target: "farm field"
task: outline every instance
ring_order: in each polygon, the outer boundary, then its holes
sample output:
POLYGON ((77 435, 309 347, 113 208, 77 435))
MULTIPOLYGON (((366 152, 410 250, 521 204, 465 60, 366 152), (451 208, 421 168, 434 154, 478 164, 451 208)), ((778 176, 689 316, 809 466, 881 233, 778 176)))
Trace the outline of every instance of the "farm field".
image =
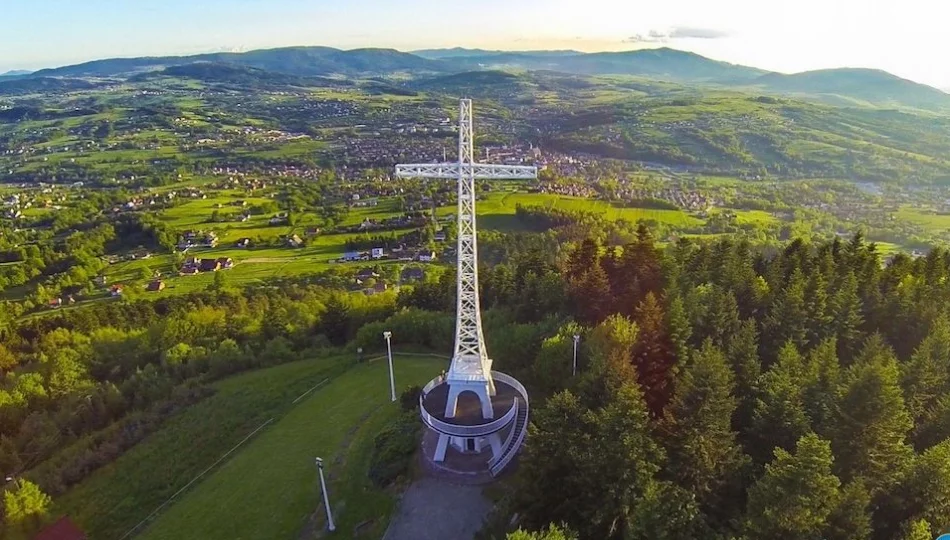
MULTIPOLYGON (((269 215, 254 216, 246 223, 208 223, 207 218, 213 211, 234 212, 239 211, 228 203, 244 197, 237 192, 223 192, 214 198, 193 200, 162 212, 160 218, 178 231, 193 230, 213 230, 219 234, 219 246, 215 248, 194 248, 187 251, 188 256, 216 258, 231 257, 235 267, 226 271, 226 283, 236 286, 251 285, 273 277, 286 277, 322 271, 334 266, 328 261, 342 257, 348 242, 380 235, 401 234, 412 229, 351 234, 322 234, 308 238, 308 246, 300 248, 281 247, 237 248, 233 245, 239 238, 271 239, 296 233, 304 238, 307 225, 319 223, 316 214, 306 213, 299 216, 300 223, 295 226, 268 226, 269 215)), ((480 228, 507 231, 522 230, 523 226, 515 216, 517 205, 530 205, 574 211, 595 212, 613 220, 649 220, 679 226, 701 225, 703 221, 683 211, 618 207, 604 201, 548 194, 496 190, 478 203, 480 228)), ((140 292, 149 296, 180 294, 206 288, 214 282, 214 272, 182 277, 175 273, 172 255, 154 255, 148 259, 121 262, 110 265, 104 273, 110 284, 141 280, 146 270, 161 272, 167 288, 160 292, 140 292)), ((343 225, 357 224, 368 218, 380 220, 400 214, 393 199, 383 199, 377 207, 353 208, 344 220, 343 225)), ((742 212, 740 219, 752 221, 775 221, 774 217, 764 212, 742 212)), ((455 210, 455 205, 435 208, 438 216, 451 215, 455 210)), ((264 198, 244 198, 249 205, 269 201, 264 198)))
MULTIPOLYGON (((390 403, 386 385, 386 362, 374 362, 355 366, 306 398, 275 424, 265 429, 235 456, 174 503, 138 537, 146 539, 200 538, 209 540, 243 538, 292 538, 299 534, 310 516, 321 504, 314 461, 315 456, 323 457, 327 466, 328 484, 338 529, 348 537, 355 526, 373 518, 370 530, 360 529, 368 537, 380 537, 395 506, 394 496, 373 488, 366 475, 370 446, 376 433, 400 412, 398 404, 390 403)), ((395 361, 397 387, 424 383, 444 368, 444 361, 428 357, 397 357, 395 361)), ((316 513, 323 520, 321 508, 316 513)))
POLYGON ((897 213, 898 219, 909 221, 923 227, 929 231, 933 231, 937 230, 944 231, 950 229, 950 215, 946 214, 939 214, 911 207, 902 207, 897 213))

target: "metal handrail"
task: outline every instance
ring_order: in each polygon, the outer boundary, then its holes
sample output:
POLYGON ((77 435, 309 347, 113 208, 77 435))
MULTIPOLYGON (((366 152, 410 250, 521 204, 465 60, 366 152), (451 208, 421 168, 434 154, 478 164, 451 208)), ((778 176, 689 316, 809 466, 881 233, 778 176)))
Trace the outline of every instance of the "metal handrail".
POLYGON ((445 381, 443 379, 440 375, 439 377, 436 377, 430 381, 423 387, 421 395, 424 397, 434 388, 445 381))
MULTIPOLYGON (((497 476, 512 460, 524 442, 528 427, 528 422, 529 404, 527 392, 523 385, 515 379, 503 373, 493 371, 492 375, 494 379, 499 380, 517 389, 522 395, 524 400, 525 414, 525 420, 524 424, 518 432, 516 441, 510 448, 506 446, 506 451, 498 462, 490 466, 490 471, 493 476, 497 476)), ((513 428, 512 434, 518 429, 517 423, 513 428)))
MULTIPOLYGON (((492 468, 497 462, 501 460, 506 451, 509 447, 513 438, 514 438, 517 426, 515 425, 509 433, 502 447, 502 454, 498 456, 493 456, 491 460, 488 461, 489 468, 492 468)), ((519 407, 519 402, 518 398, 515 398, 513 407, 516 411, 516 417, 517 415, 517 410, 519 407)))
POLYGON ((512 421, 517 411, 517 406, 515 405, 503 416, 483 424, 465 426, 446 422, 435 417, 426 411, 423 402, 424 397, 420 397, 420 414, 424 422, 430 427, 438 432, 457 437, 481 437, 501 430, 512 421))
POLYGON ((493 379, 503 382, 516 389, 522 396, 526 402, 528 398, 528 393, 524 386, 516 379, 504 373, 496 371, 491 372, 493 379))

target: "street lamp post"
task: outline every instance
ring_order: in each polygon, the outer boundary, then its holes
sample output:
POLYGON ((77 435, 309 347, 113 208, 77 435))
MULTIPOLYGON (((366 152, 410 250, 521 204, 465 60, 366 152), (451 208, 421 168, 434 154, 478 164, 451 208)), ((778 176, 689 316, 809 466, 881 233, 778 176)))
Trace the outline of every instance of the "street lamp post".
POLYGON ((316 457, 316 461, 321 487, 324 502, 327 516, 328 526, 328 530, 331 532, 335 531, 335 524, 334 524, 331 510, 328 493, 325 482, 323 470, 323 461, 321 457, 316 457))
POLYGON ((577 366, 577 352, 578 344, 580 339, 580 335, 575 334, 573 337, 573 342, 574 346, 573 351, 573 361, 572 376, 576 376, 577 366))
POLYGON ((389 367, 389 372, 391 391, 391 401, 394 402, 396 401, 396 394, 394 380, 393 362, 392 357, 391 342, 391 338, 392 334, 389 330, 388 331, 382 332, 387 344, 388 361, 389 367))

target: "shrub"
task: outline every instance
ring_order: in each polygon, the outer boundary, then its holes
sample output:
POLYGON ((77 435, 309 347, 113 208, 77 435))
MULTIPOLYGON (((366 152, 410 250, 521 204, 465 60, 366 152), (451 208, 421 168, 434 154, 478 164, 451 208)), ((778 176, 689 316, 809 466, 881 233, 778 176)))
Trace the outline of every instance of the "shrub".
POLYGON ((420 396, 422 392, 422 388, 418 385, 410 385, 402 393, 400 397, 400 402, 401 406, 404 411, 415 411, 418 406, 420 396))
POLYGON ((408 472, 412 457, 418 445, 418 435, 420 428, 419 420, 415 414, 405 413, 375 437, 368 475, 373 484, 379 487, 387 486, 401 476, 408 472))

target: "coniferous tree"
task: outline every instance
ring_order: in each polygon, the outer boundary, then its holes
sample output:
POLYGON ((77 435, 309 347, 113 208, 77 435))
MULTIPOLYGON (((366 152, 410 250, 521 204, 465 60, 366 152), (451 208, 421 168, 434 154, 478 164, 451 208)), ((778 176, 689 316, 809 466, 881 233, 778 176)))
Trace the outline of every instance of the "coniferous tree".
POLYGON ((912 421, 906 409, 898 381, 899 377, 896 359, 877 334, 868 339, 859 357, 844 375, 838 393, 838 405, 829 430, 837 461, 837 470, 841 478, 847 481, 862 477, 872 496, 891 487, 910 464, 914 452, 905 440, 912 426, 912 421))
POLYGON ((526 524, 531 528, 538 528, 554 521, 562 521, 579 532, 582 538, 623 539, 633 508, 653 482, 663 455, 650 436, 646 411, 640 391, 635 384, 624 384, 603 408, 586 411, 578 398, 568 391, 557 394, 536 412, 526 447, 522 476, 523 484, 516 506, 524 515, 526 524))
POLYGON ((950 533, 950 438, 926 451, 918 457, 899 490, 901 500, 904 504, 903 515, 925 520, 936 533, 950 533))
POLYGON ((837 404, 837 392, 840 380, 840 368, 837 357, 835 340, 831 339, 826 339, 811 350, 805 359, 804 396, 805 408, 813 428, 820 436, 826 437, 834 416, 837 404))
POLYGON ((789 341, 801 350, 807 345, 807 315, 805 301, 805 282, 801 273, 796 271, 792 275, 787 285, 779 292, 765 319, 763 332, 768 339, 766 350, 763 355, 767 358, 772 357, 767 351, 776 352, 789 341))
POLYGON ((569 280, 579 280, 586 273, 599 263, 600 253, 600 247, 595 239, 589 237, 584 239, 581 243, 568 257, 565 277, 569 280))
POLYGON ((628 531, 626 531, 625 540, 675 540, 691 538, 711 538, 711 532, 693 494, 671 482, 657 481, 651 483, 633 510, 628 531))
POLYGON ((648 407, 654 417, 660 416, 672 392, 672 380, 676 360, 672 342, 666 327, 665 317, 661 305, 651 291, 637 307, 635 320, 639 331, 638 338, 633 350, 633 362, 636 368, 640 385, 643 389, 648 407))
POLYGON ((758 330, 754 319, 748 319, 741 322, 737 331, 730 339, 726 349, 726 355, 733 370, 736 389, 735 394, 739 401, 733 419, 733 429, 739 432, 745 441, 747 441, 752 422, 761 371, 758 349, 758 330))
POLYGON ((611 316, 594 328, 586 342, 585 350, 591 355, 591 368, 582 378, 582 395, 586 403, 592 407, 604 406, 621 387, 628 384, 637 384, 637 374, 632 359, 632 352, 639 335, 639 329, 636 323, 621 315, 616 314, 611 316))
POLYGON ((666 312, 667 316, 666 322, 677 363, 681 364, 686 362, 690 353, 689 348, 689 343, 692 331, 682 299, 679 295, 673 295, 669 301, 669 305, 666 312))
POLYGON ((611 295, 610 284, 602 267, 596 264, 582 274, 579 279, 573 282, 571 288, 571 296, 575 311, 585 323, 593 325, 603 320, 610 314, 614 300, 611 295))
POLYGON ((794 344, 789 342, 780 350, 776 364, 759 378, 759 392, 753 411, 751 441, 748 452, 760 465, 769 459, 769 449, 777 447, 787 451, 791 451, 798 440, 810 431, 810 422, 804 405, 804 393, 806 378, 806 373, 802 358, 794 344))
POLYGON ((349 326, 349 306, 337 295, 331 296, 326 305, 326 310, 320 322, 320 332, 327 336, 331 343, 338 345, 344 344, 348 340, 349 326))
POLYGON ((864 319, 862 311, 862 303, 858 293, 857 279, 853 273, 848 273, 843 279, 831 300, 832 326, 834 333, 837 337, 838 356, 843 366, 849 365, 859 349, 863 338, 863 334, 861 328, 864 323, 864 319))
POLYGON ((745 527, 748 537, 775 540, 797 540, 819 538, 838 502, 840 481, 831 473, 833 458, 829 443, 812 434, 807 434, 797 442, 794 455, 780 448, 775 448, 775 460, 766 466, 765 473, 749 490, 745 527))
POLYGON ((805 310, 807 315, 806 336, 806 342, 809 347, 814 347, 831 335, 833 329, 832 324, 833 320, 828 298, 827 281, 824 274, 815 271, 809 278, 805 293, 805 310))
POLYGON ((930 332, 908 361, 901 365, 901 382, 908 410, 915 424, 915 442, 920 443, 916 435, 918 429, 923 429, 932 424, 939 411, 937 404, 941 397, 950 394, 950 324, 946 317, 940 317, 934 322, 930 332))
POLYGON ((735 297, 732 293, 718 286, 712 286, 707 289, 702 302, 702 306, 698 313, 698 318, 694 326, 695 331, 694 340, 710 338, 717 347, 724 347, 729 337, 736 332, 740 323, 738 308, 735 297))
POLYGON ((736 514, 739 508, 727 508, 738 499, 742 487, 736 481, 748 459, 742 452, 731 425, 737 402, 732 395, 733 387, 732 374, 723 353, 708 339, 677 376, 674 395, 667 410, 662 426, 669 462, 667 470, 677 484, 695 496, 706 513, 724 521, 736 514))
POLYGON ((848 484, 841 489, 840 496, 834 509, 828 518, 828 522, 825 528, 824 539, 829 540, 866 540, 870 538, 873 531, 869 510, 871 503, 870 496, 867 490, 859 480, 848 484))

